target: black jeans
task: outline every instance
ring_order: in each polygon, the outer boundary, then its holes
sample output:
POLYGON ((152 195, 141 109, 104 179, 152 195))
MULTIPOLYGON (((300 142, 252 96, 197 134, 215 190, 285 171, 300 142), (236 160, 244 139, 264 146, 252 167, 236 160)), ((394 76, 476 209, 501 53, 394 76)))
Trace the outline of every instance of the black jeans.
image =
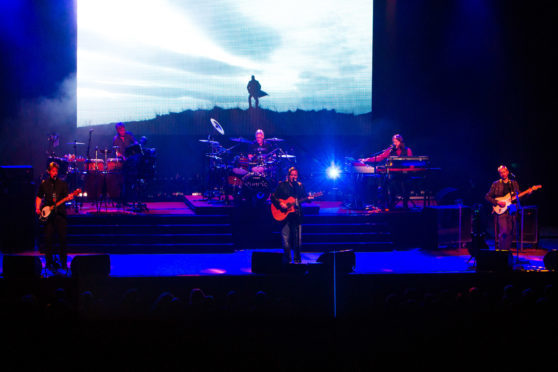
POLYGON ((500 215, 495 214, 495 239, 497 242, 497 249, 504 250, 510 250, 512 246, 514 226, 514 217, 507 212, 500 215))
POLYGON ((301 255, 300 251, 301 243, 301 226, 300 222, 294 219, 288 218, 283 225, 281 229, 281 235, 284 252, 284 262, 287 263, 291 262, 291 250, 293 253, 293 259, 296 263, 301 261, 301 255))
POLYGON ((47 266, 54 264, 54 241, 55 235, 58 235, 59 247, 59 256, 63 268, 65 268, 67 264, 67 220, 65 215, 55 214, 46 223, 44 229, 45 253, 47 266))

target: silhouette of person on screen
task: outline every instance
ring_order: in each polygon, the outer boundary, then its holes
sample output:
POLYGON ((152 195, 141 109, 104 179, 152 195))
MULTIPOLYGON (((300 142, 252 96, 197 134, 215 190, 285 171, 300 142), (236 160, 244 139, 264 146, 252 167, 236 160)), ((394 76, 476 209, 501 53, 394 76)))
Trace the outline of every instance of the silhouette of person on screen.
POLYGON ((268 94, 261 90, 261 85, 255 78, 253 74, 250 81, 248 82, 247 89, 249 93, 249 99, 248 97, 249 104, 249 108, 252 108, 252 98, 254 98, 255 104, 255 108, 259 108, 259 98, 264 96, 268 94))

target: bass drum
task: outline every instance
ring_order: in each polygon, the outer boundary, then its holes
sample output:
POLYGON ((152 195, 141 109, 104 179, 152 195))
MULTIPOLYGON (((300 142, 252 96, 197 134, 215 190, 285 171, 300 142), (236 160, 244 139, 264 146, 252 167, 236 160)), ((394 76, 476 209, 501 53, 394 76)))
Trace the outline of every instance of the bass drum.
POLYGON ((270 194, 272 187, 272 181, 261 174, 253 173, 247 173, 242 179, 242 189, 241 191, 242 199, 249 200, 262 201, 266 201, 270 194))

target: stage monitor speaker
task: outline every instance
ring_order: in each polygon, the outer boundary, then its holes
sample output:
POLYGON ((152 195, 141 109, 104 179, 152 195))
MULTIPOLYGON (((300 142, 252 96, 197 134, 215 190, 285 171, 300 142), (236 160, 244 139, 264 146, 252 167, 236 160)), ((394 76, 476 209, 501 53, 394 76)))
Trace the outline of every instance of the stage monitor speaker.
POLYGON ((428 207, 423 209, 425 223, 423 248, 428 249, 437 249, 449 246, 460 246, 464 243, 468 243, 472 241, 471 231, 472 229, 472 219, 471 208, 467 206, 451 205, 446 206, 428 207))
POLYGON ((4 278, 16 278, 20 279, 41 278, 42 264, 39 257, 35 256, 9 255, 3 255, 3 274, 4 278))
POLYGON ((71 269, 72 277, 107 277, 110 273, 110 256, 107 254, 101 254, 99 255, 89 255, 77 256, 72 259, 71 264, 71 269))
POLYGON ((543 261, 546 269, 550 271, 558 271, 558 250, 551 250, 544 255, 543 261))
POLYGON ((326 252, 319 256, 317 262, 321 263, 325 266, 328 271, 333 271, 334 267, 337 273, 349 273, 354 271, 356 264, 356 256, 352 248, 347 250, 335 251, 326 252))
MULTIPOLYGON (((516 220, 516 225, 519 229, 519 237, 521 237, 521 226, 522 222, 521 218, 523 213, 523 243, 534 244, 538 244, 538 211, 536 206, 526 206, 522 208, 522 213, 519 213, 516 220)), ((517 241, 517 236, 514 230, 513 242, 517 241)))
POLYGON ((511 271, 513 267, 513 256, 510 250, 487 250, 481 249, 483 250, 479 250, 476 259, 476 271, 479 272, 491 271, 494 272, 504 272, 511 271))
POLYGON ((276 274, 280 273, 284 270, 283 257, 283 253, 271 252, 256 252, 252 252, 251 265, 251 269, 252 273, 259 274, 276 274))

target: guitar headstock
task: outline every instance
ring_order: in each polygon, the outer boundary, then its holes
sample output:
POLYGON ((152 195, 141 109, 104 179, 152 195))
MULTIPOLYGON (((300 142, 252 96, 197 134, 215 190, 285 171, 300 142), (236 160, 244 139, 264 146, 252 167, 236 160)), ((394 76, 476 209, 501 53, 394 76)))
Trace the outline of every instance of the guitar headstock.
POLYGON ((309 193, 308 198, 309 199, 313 199, 319 197, 323 195, 323 192, 321 191, 319 192, 313 193, 309 193))
POLYGON ((535 185, 531 187, 531 190, 534 191, 542 188, 542 185, 538 184, 540 185, 535 185))
POLYGON ((79 188, 77 189, 70 194, 73 199, 75 197, 82 193, 82 189, 79 188))

